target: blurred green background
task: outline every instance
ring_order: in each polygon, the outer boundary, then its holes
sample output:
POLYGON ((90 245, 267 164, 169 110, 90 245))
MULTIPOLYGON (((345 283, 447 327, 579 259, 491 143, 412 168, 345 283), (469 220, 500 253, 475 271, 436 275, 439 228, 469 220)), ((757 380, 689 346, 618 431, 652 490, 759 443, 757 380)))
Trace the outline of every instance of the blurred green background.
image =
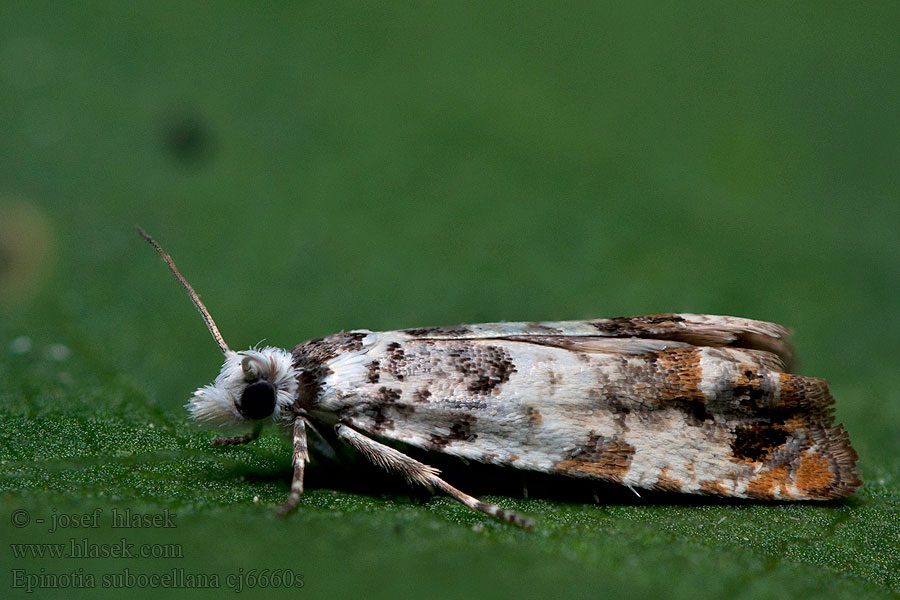
MULTIPOLYGON (((0 8, 0 505, 3 587, 18 595, 40 574, 47 594, 94 598, 110 574, 216 574, 218 588, 185 592, 217 598, 252 569, 288 569, 303 576, 302 596, 553 597, 889 597, 900 593, 900 242, 900 6, 895 2, 808 2, 713 6, 709 3, 296 3, 11 3, 0 8), (796 330, 801 373, 828 378, 859 456, 865 486, 854 499, 829 505, 726 503, 661 495, 639 498, 612 488, 557 495, 552 481, 526 499, 519 486, 466 485, 467 468, 450 465, 454 484, 536 518, 537 531, 531 535, 471 513, 446 498, 421 495, 361 466, 314 465, 300 511, 282 522, 270 510, 286 496, 290 476, 289 445, 272 433, 247 448, 210 449, 211 434, 188 423, 182 405, 193 390, 215 378, 221 357, 187 298, 133 228, 138 223, 158 238, 202 295, 232 348, 264 343, 285 347, 346 328, 386 329, 499 320, 556 320, 682 311, 739 315, 784 323, 796 330), (111 544, 122 540, 182 549, 170 558, 20 557, 12 544, 111 544), (111 510, 176 514, 175 528, 113 529, 111 510), (48 531, 55 516, 102 512, 98 527, 48 531)), ((161 591, 125 577, 118 582, 134 597, 156 597, 161 591)), ((273 583, 245 582, 242 595, 272 594, 273 583)))

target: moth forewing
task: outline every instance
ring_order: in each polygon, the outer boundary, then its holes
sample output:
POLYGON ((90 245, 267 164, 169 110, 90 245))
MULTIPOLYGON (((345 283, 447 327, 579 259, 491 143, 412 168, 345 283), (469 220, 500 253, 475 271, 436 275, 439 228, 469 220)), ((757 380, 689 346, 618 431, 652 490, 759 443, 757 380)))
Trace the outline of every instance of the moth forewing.
POLYGON ((310 431, 333 426, 335 435, 375 464, 412 482, 446 493, 472 509, 524 527, 533 526, 527 518, 465 494, 439 477, 437 470, 382 442, 404 443, 426 450, 513 468, 622 483, 628 487, 771 500, 824 500, 852 494, 861 484, 856 467, 857 456, 841 426, 833 425, 832 399, 825 381, 786 373, 793 357, 789 330, 776 324, 734 317, 676 314, 559 322, 494 323, 375 332, 357 329, 302 343, 290 351, 271 348, 230 351, 202 302, 159 245, 139 229, 165 260, 202 315, 226 359, 215 382, 198 390, 187 404, 192 417, 205 425, 242 424, 249 429, 245 435, 215 438, 215 446, 251 443, 266 423, 277 424, 293 438, 291 491, 279 514, 290 512, 301 498, 310 431))
MULTIPOLYGON (((714 495, 779 500, 821 500, 848 495, 860 485, 855 466, 856 456, 840 426, 833 426, 830 395, 825 381, 784 373, 781 358, 767 350, 727 346, 697 346, 686 342, 609 336, 561 335, 547 332, 595 323, 588 321, 579 323, 509 323, 395 332, 339 334, 296 347, 295 358, 312 353, 324 361, 309 393, 318 408, 340 416, 340 421, 366 433, 433 451, 509 467, 619 482, 634 487, 714 495), (540 329, 541 335, 522 334, 540 329)), ((679 320, 680 314, 635 318, 636 322, 679 320)), ((626 323, 623 332, 634 333, 635 323, 626 323)), ((690 315, 710 324, 715 317, 690 315)))

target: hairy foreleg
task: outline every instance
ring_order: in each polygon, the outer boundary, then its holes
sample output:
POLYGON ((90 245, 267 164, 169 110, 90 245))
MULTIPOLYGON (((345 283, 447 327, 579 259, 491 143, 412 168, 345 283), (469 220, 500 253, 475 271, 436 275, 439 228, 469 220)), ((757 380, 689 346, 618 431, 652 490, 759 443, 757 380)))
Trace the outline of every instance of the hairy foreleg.
POLYGON ((505 510, 494 504, 486 503, 464 493, 449 484, 438 476, 439 471, 412 458, 395 449, 371 439, 343 424, 338 424, 335 428, 336 434, 349 443, 373 463, 388 471, 400 474, 411 483, 417 483, 443 492, 472 509, 514 524, 529 530, 533 528, 533 522, 513 511, 505 510))
POLYGON ((262 431, 263 424, 258 422, 250 433, 238 436, 224 437, 217 437, 212 440, 212 446, 226 446, 241 445, 249 443, 257 439, 262 431))
POLYGON ((305 466, 309 459, 306 427, 308 422, 303 417, 296 417, 293 428, 293 450, 292 454, 293 474, 289 497, 276 511, 277 515, 284 516, 296 507, 304 488, 304 478, 305 466))

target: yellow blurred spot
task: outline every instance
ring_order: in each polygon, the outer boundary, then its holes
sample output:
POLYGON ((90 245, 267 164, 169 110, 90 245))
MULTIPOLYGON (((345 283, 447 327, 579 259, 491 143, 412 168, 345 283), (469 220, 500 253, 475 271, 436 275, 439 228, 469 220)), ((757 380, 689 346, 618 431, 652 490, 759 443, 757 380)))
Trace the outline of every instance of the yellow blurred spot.
POLYGON ((32 298, 47 280, 52 252, 52 234, 48 221, 43 212, 30 203, 0 196, 0 305, 7 307, 24 302, 32 298))

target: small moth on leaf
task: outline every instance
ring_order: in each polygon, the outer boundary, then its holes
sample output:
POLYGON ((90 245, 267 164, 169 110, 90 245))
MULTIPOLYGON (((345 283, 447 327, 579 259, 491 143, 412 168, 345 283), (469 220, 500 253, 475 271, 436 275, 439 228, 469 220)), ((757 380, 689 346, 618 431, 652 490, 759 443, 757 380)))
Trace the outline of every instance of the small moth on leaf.
POLYGON ((269 347, 236 352, 228 348, 205 306, 160 246, 138 226, 138 232, 159 252, 198 308, 226 360, 215 382, 197 390, 187 405, 193 419, 208 425, 247 425, 247 435, 214 438, 213 445, 238 445, 255 440, 266 422, 280 427, 293 438, 293 477, 289 496, 277 511, 284 515, 296 506, 303 491, 304 468, 309 459, 307 433, 327 427, 371 462, 416 484, 445 493, 472 509, 530 529, 528 518, 467 495, 443 480, 437 470, 383 442, 394 442, 475 461, 525 470, 620 483, 632 488, 766 500, 826 500, 852 495, 861 484, 856 465, 858 457, 841 425, 834 426, 833 399, 824 380, 788 373, 792 355, 789 330, 780 325, 736 317, 688 314, 672 314, 578 321, 478 324, 378 332, 355 330, 304 342, 289 350, 269 347))

